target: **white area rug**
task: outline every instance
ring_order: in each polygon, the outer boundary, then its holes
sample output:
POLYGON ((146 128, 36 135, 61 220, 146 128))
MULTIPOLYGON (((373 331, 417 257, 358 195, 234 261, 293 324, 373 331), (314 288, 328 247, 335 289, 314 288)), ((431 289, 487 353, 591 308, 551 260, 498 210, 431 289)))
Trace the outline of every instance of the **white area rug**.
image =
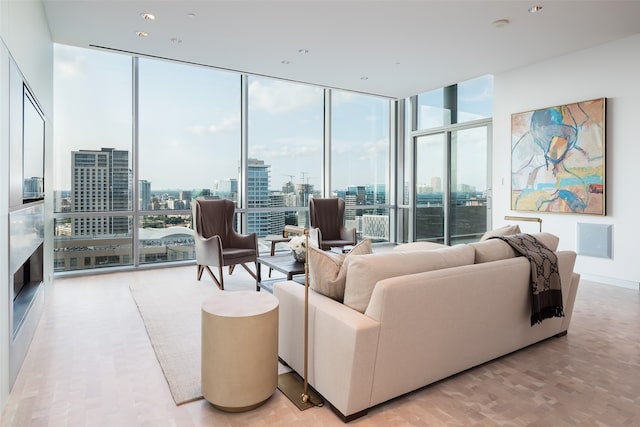
MULTIPOLYGON (((147 282, 142 281, 130 284, 130 290, 143 320, 152 345, 167 382, 176 405, 202 399, 201 386, 201 303, 220 291, 205 271, 200 282, 195 279, 195 265, 191 274, 177 275, 167 270, 166 279, 147 282)), ((255 282, 240 266, 230 277, 225 267, 225 293, 241 290, 255 290, 255 282)), ((289 369, 279 366, 280 372, 285 372, 289 369)))

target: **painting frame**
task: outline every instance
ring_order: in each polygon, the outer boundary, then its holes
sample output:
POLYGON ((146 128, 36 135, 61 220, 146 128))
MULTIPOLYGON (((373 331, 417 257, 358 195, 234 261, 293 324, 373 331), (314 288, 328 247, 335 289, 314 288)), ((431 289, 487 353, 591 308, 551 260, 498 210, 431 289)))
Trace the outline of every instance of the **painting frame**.
POLYGON ((543 213, 564 213, 606 216, 606 210, 606 98, 598 98, 589 100, 511 114, 511 209, 515 211, 543 213))

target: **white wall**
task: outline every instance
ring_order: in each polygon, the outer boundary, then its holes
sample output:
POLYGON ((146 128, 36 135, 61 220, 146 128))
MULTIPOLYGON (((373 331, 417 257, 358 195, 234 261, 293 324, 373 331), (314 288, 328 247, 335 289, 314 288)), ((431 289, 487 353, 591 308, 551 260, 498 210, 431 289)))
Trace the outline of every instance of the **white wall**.
POLYGON ((579 255, 575 269, 585 277, 612 284, 638 289, 640 281, 640 264, 636 247, 640 233, 637 220, 640 210, 640 133, 637 129, 640 125, 640 34, 628 38, 497 75, 494 80, 493 157, 493 223, 496 227, 505 224, 504 215, 538 216, 543 219, 543 230, 560 236, 560 249, 577 250, 577 223, 612 224, 612 259, 579 255), (511 114, 535 109, 593 99, 607 97, 606 138, 606 216, 563 214, 536 214, 510 211, 510 122, 511 114))
MULTIPOLYGON (((0 413, 4 407, 10 391, 9 368, 9 347, 11 336, 8 308, 9 304, 8 273, 8 165, 9 151, 8 147, 9 111, 8 103, 9 55, 13 57, 17 65, 43 109, 47 120, 45 156, 45 184, 50 181, 51 167, 53 99, 53 47, 43 6, 41 0, 0 0, 0 168, 2 172, 0 178, 0 413)), ((49 282, 53 266, 51 258, 45 255, 45 283, 49 282)), ((45 236, 53 236, 51 215, 46 217, 45 236)), ((52 195, 50 187, 46 196, 48 200, 45 205, 45 211, 51 212, 52 195)), ((52 237, 45 241, 45 253, 52 254, 52 237)))

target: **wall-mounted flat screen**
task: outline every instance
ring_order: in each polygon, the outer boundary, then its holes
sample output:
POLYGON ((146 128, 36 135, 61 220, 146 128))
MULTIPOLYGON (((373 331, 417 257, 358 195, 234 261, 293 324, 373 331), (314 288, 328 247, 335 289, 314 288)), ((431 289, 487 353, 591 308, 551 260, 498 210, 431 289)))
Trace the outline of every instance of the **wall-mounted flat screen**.
POLYGON ((35 201, 44 199, 44 153, 45 131, 45 122, 43 114, 26 86, 24 86, 23 95, 23 203, 35 201))

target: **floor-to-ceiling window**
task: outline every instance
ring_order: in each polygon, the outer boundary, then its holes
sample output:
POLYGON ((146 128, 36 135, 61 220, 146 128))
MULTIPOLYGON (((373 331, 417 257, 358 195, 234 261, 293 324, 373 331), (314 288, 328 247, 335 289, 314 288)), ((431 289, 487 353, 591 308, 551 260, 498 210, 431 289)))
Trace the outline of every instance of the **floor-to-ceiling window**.
POLYGON ((407 179, 407 186, 413 181, 414 209, 406 209, 406 216, 413 226, 405 228, 404 240, 426 240, 452 244, 476 240, 487 228, 490 217, 487 212, 490 207, 487 203, 491 191, 489 177, 489 156, 491 132, 492 92, 492 77, 486 76, 413 97, 411 120, 413 129, 408 143, 413 145, 404 151, 409 160, 405 162, 405 177, 413 175, 413 180, 407 179))
MULTIPOLYGON (((357 226, 360 237, 382 242, 389 239, 389 211, 394 208, 389 198, 392 139, 390 132, 390 103, 388 99, 224 71, 176 62, 136 57, 55 44, 55 121, 54 149, 55 191, 55 272, 189 260, 194 258, 190 207, 192 198, 227 198, 237 202, 238 231, 258 233, 259 237, 282 233, 285 224, 308 225, 308 198, 342 196, 348 201, 349 226, 357 226)), ((260 240, 261 252, 270 248, 260 240)))
POLYGON ((407 108, 388 99, 183 64, 60 45, 55 45, 54 154, 55 272, 194 259, 190 209, 192 198, 227 198, 237 202, 240 232, 257 232, 259 237, 281 233, 285 224, 308 225, 307 210, 309 197, 344 197, 347 225, 357 227, 359 239, 369 238, 374 242, 395 240, 395 217, 404 222, 398 241, 429 240, 452 244, 476 239, 488 226, 489 171, 492 78, 484 77, 412 97, 407 108), (407 137, 395 149, 397 128, 407 137), (396 185, 396 168, 400 168, 400 185, 396 185))
POLYGON ((359 240, 365 238, 374 241, 389 241, 390 235, 389 211, 390 167, 390 108, 389 101, 385 99, 333 90, 331 106, 331 194, 345 199, 345 222, 348 227, 356 227, 359 240))
POLYGON ((137 62, 137 83, 138 138, 137 174, 138 236, 139 264, 195 259, 193 236, 191 228, 191 201, 195 198, 224 198, 238 202, 238 185, 240 158, 240 78, 238 74, 172 62, 141 58, 137 62))
POLYGON ((53 185, 55 218, 54 263, 56 271, 112 266, 131 265, 133 252, 132 233, 133 226, 131 181, 132 165, 132 57, 110 54, 94 50, 80 49, 62 45, 54 45, 55 62, 54 73, 54 156, 53 185))
POLYGON ((265 78, 248 77, 248 149, 247 172, 247 232, 256 232, 259 238, 269 235, 281 235, 285 225, 308 226, 307 209, 309 197, 322 195, 323 157, 324 94, 323 88, 265 78))

